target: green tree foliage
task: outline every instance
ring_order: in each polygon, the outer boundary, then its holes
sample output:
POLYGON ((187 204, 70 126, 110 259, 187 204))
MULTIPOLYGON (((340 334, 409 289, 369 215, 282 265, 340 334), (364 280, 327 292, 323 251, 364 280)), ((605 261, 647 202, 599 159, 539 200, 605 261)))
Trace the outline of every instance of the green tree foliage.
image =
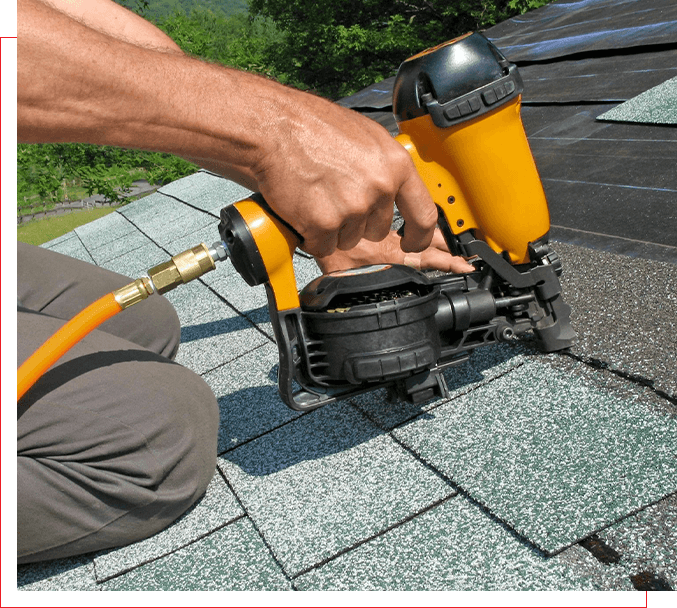
POLYGON ((262 18, 250 18, 247 14, 237 13, 225 18, 206 9, 199 8, 193 10, 189 15, 179 12, 159 21, 158 26, 174 40, 186 53, 229 66, 274 76, 265 61, 264 51, 268 45, 279 44, 282 40, 282 36, 271 22, 262 18))
POLYGON ((36 194, 41 202, 56 202, 64 199, 68 189, 84 190, 87 195, 100 194, 113 202, 121 202, 123 193, 128 190, 134 180, 142 178, 153 184, 167 183, 197 171, 195 165, 172 155, 134 150, 128 150, 110 146, 100 146, 85 144, 58 143, 54 144, 18 144, 17 149, 17 188, 19 207, 32 203, 36 194))
POLYGON ((510 9, 517 12, 517 14, 523 14, 527 12, 544 6, 553 0, 509 0, 508 5, 510 9))
POLYGON ((308 87, 333 98, 342 97, 393 74, 403 59, 421 50, 469 31, 481 30, 528 9, 545 4, 549 0, 334 0, 330 2, 319 0, 250 0, 250 11, 254 14, 270 18, 284 34, 283 44, 267 45, 265 59, 277 73, 285 75, 289 83, 308 87))
POLYGON ((229 16, 234 14, 247 12, 247 0, 114 0, 119 4, 133 11, 154 22, 160 21, 176 13, 189 14, 196 9, 206 9, 219 16, 229 16))

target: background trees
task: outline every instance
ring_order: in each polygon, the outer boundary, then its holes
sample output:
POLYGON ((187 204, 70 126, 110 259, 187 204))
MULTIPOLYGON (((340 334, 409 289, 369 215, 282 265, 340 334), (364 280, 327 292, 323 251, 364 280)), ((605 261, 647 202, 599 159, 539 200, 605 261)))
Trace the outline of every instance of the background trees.
POLYGON ((333 0, 250 0, 250 13, 269 18, 283 34, 283 44, 266 47, 265 60, 277 72, 296 85, 304 85, 332 98, 345 96, 393 74, 404 59, 419 51, 472 30, 484 29, 520 12, 525 4, 544 5, 546 0, 333 0))

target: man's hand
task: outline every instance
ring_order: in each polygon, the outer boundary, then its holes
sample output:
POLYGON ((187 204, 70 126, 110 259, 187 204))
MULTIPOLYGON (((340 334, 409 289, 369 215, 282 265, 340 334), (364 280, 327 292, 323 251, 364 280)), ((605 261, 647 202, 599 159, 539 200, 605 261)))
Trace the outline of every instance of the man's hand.
POLYGON ((462 257, 451 255, 447 247, 441 232, 437 228, 434 233, 431 245, 420 253, 405 253, 400 246, 401 239, 395 231, 391 231, 385 239, 377 243, 362 240, 356 247, 348 251, 337 251, 328 256, 315 259, 323 273, 354 268, 368 264, 391 263, 404 264, 420 270, 439 270, 445 272, 459 273, 470 272, 476 269, 462 257))
POLYGON ((311 95, 289 90, 282 102, 288 113, 285 122, 277 125, 278 131, 261 144, 274 147, 262 159, 256 168, 255 176, 259 189, 271 206, 304 237, 303 249, 316 256, 325 256, 337 249, 350 250, 362 240, 379 241, 388 235, 392 219, 394 200, 407 224, 407 233, 402 243, 404 251, 421 251, 430 244, 437 218, 437 210, 408 153, 383 127, 357 113, 311 95))

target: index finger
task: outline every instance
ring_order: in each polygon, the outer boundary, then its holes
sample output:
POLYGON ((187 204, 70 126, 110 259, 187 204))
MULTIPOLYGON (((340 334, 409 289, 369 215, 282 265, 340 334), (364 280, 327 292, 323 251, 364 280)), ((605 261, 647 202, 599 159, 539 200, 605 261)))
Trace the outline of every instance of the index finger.
POLYGON ((428 247, 432 240, 438 217, 438 212, 430 194, 416 171, 413 168, 403 183, 395 199, 396 204, 406 224, 406 229, 400 245, 404 252, 417 252, 422 251, 428 247))

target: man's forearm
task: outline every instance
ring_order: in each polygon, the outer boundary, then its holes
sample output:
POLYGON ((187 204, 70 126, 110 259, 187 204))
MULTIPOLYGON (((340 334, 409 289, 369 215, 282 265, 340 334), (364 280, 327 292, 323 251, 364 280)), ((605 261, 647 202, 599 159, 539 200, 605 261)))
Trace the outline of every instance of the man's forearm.
MULTIPOLYGON (((167 35, 161 30, 143 18, 118 4, 112 0, 80 0, 76 2, 68 0, 40 0, 83 24, 111 37, 139 46, 160 51, 183 54, 181 48, 167 35)), ((185 159, 217 173, 237 179, 237 174, 231 175, 233 170, 222 161, 206 158, 200 158, 190 155, 183 155, 185 159)))
POLYGON ((62 13, 34 0, 20 0, 28 8, 20 13, 19 26, 18 103, 18 136, 21 141, 79 141, 160 150, 207 160, 211 159, 231 168, 231 177, 241 173, 251 181, 251 168, 258 163, 259 144, 266 128, 267 136, 281 125, 262 125, 262 118, 283 114, 273 108, 285 103, 286 95, 281 95, 281 85, 248 74, 211 65, 182 55, 165 53, 131 44, 90 28, 62 13), (246 100, 237 91, 249 90, 246 100))

